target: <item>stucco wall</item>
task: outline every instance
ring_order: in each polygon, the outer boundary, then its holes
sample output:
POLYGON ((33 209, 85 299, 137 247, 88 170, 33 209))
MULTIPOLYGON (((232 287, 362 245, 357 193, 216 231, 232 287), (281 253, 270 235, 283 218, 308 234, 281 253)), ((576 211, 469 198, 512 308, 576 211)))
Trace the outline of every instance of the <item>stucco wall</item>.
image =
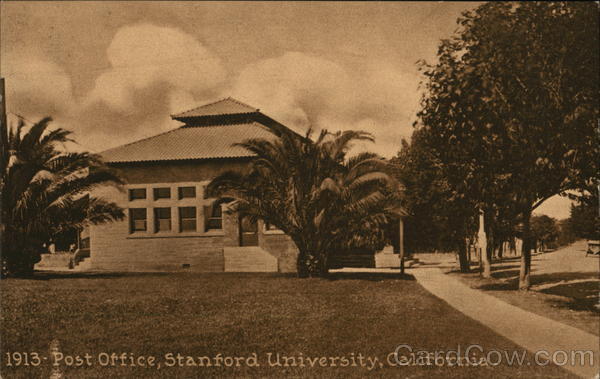
POLYGON ((278 272, 296 272, 296 258, 298 253, 298 249, 289 236, 286 235, 279 231, 265 231, 263 222, 259 222, 259 246, 274 256, 278 259, 278 272))

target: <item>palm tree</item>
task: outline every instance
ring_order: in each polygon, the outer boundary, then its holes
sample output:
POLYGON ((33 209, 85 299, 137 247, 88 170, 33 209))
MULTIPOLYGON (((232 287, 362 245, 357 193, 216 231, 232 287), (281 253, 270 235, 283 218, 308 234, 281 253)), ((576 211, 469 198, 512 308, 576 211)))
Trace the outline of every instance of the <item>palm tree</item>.
POLYGON ((99 156, 85 152, 66 152, 58 149, 58 145, 71 141, 70 137, 71 132, 60 128, 52 130, 48 129, 51 118, 45 118, 27 129, 22 121, 14 128, 2 127, 0 159, 2 206, 1 212, 2 222, 2 264, 3 274, 23 275, 32 273, 34 264, 39 260, 44 246, 57 234, 68 230, 79 229, 90 223, 96 224, 124 218, 123 210, 115 204, 89 195, 90 191, 98 186, 114 183, 121 183, 120 179, 102 162, 99 156))
POLYGON ((357 248, 380 248, 383 244, 385 227, 399 207, 399 184, 386 172, 389 168, 385 161, 372 153, 364 153, 348 158, 347 154, 353 141, 362 140, 374 141, 369 133, 358 131, 349 131, 330 133, 324 130, 313 142, 311 130, 304 137, 286 129, 270 130, 274 135, 274 139, 250 139, 238 144, 256 155, 247 173, 229 171, 214 179, 207 188, 209 196, 233 198, 232 207, 246 216, 264 221, 279 228, 292 238, 298 249, 297 270, 300 277, 327 275, 328 259, 331 253, 357 248))

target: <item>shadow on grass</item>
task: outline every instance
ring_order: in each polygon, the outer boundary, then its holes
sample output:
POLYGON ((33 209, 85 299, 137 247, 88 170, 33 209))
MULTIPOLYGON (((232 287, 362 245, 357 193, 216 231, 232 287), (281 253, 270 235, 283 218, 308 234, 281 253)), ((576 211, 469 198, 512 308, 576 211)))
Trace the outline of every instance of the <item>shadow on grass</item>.
MULTIPOLYGON (((588 279, 598 279, 598 273, 590 272, 566 272, 546 274, 535 274, 535 271, 531 276, 531 285, 535 286, 537 285, 557 283, 564 281, 568 281, 588 279)), ((518 280, 519 270, 513 270, 505 272, 497 272, 493 274, 493 279, 510 278, 509 280, 504 280, 497 282, 483 284, 477 287, 479 289, 493 291, 518 290, 518 280)))
MULTIPOLYGON (((600 288, 600 282, 593 279, 598 279, 598 273, 582 272, 564 272, 559 273, 532 275, 531 280, 532 285, 548 285, 558 283, 551 287, 532 291, 557 297, 549 297, 545 301, 554 307, 578 311, 586 311, 600 314, 600 308, 597 307, 598 301, 598 295, 600 288), (573 283, 568 283, 568 281, 581 280, 588 280, 588 281, 573 283)), ((509 280, 490 282, 476 286, 476 288, 485 291, 518 291, 518 277, 509 280)))
POLYGON ((515 278, 519 276, 519 270, 509 269, 507 270, 499 270, 493 271, 492 276, 493 278, 500 279, 515 278))
POLYGON ((44 280, 67 279, 106 279, 126 277, 160 276, 168 275, 171 273, 161 272, 71 272, 49 271, 39 271, 34 273, 34 275, 30 277, 25 277, 21 279, 36 280, 44 280))
POLYGON ((402 275, 400 273, 394 274, 388 273, 362 272, 337 272, 329 274, 328 279, 332 281, 341 280, 358 280, 373 281, 396 280, 407 280, 414 281, 415 279, 413 275, 406 274, 402 275))
MULTIPOLYGON (((492 272, 497 271, 519 268, 521 266, 517 265, 503 265, 505 266, 499 265, 495 265, 497 266, 492 265, 491 270, 492 272)), ((494 262, 497 263, 502 263, 500 262, 494 262)))
MULTIPOLYGON (((247 277, 261 278, 268 277, 279 277, 293 279, 299 279, 295 273, 240 273, 210 272, 73 272, 51 271, 36 271, 33 276, 19 279, 32 280, 38 280, 42 281, 62 279, 109 279, 131 277, 155 277, 191 275, 220 277, 225 276, 233 276, 242 278, 247 277)), ((324 279, 333 281, 340 280, 361 280, 372 281, 395 280, 415 280, 414 276, 407 274, 402 275, 398 273, 358 272, 336 272, 330 274, 324 279)))
POLYGON ((494 283, 489 283, 477 286, 476 288, 481 290, 488 291, 507 291, 518 290, 518 280, 512 280, 510 281, 505 281, 494 283))
POLYGON ((495 263, 508 262, 519 262, 520 260, 520 256, 518 256, 512 257, 514 256, 507 257, 505 256, 501 259, 497 259, 493 262, 495 263))
POLYGON ((600 289, 600 283, 596 281, 590 281, 586 282, 582 282, 559 285, 539 291, 544 293, 568 298, 568 301, 553 300, 552 302, 557 306, 566 307, 570 309, 581 311, 591 311, 600 314, 600 309, 595 306, 598 300, 598 293, 600 289))
POLYGON ((177 276, 212 276, 216 278, 225 276, 229 277, 233 276, 242 279, 246 277, 260 278, 271 277, 280 277, 297 278, 296 273, 262 272, 201 272, 195 271, 163 272, 98 272, 100 271, 82 272, 50 271, 36 271, 32 277, 16 278, 14 279, 38 280, 73 279, 107 279, 131 277, 154 277, 177 276))
POLYGON ((599 272, 564 272, 544 274, 535 274, 535 271, 531 277, 531 281, 532 285, 536 285, 553 283, 557 282, 566 281, 586 279, 599 279, 599 272))

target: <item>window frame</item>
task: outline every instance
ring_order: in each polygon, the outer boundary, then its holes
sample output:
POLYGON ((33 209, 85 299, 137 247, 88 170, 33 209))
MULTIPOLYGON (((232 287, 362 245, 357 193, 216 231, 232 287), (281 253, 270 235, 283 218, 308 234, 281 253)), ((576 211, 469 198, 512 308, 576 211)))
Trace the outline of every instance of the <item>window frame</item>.
POLYGON ((223 213, 221 205, 225 202, 222 200, 217 200, 205 208, 205 212, 207 209, 211 212, 205 215, 205 223, 204 228, 205 232, 216 231, 223 231, 223 213), (212 221, 218 221, 219 227, 213 227, 210 225, 212 221), (215 215, 217 210, 219 215, 217 218, 215 215))
POLYGON ((148 213, 147 208, 129 208, 129 233, 131 234, 140 233, 144 233, 148 231, 148 213), (135 222, 138 220, 143 220, 144 222, 144 229, 136 229, 135 222), (137 211, 144 211, 144 218, 139 218, 139 219, 134 217, 134 213, 137 211))
POLYGON ((197 191, 195 186, 179 186, 178 189, 178 200, 191 199, 196 198, 197 196, 197 191), (193 191, 193 195, 191 196, 184 196, 183 190, 191 190, 193 191))
POLYGON ((181 233, 192 232, 196 232, 198 231, 197 212, 197 207, 195 206, 184 206, 182 207, 178 207, 179 227, 179 232, 181 233), (193 220, 194 222, 194 227, 195 228, 191 229, 184 230, 183 225, 184 225, 184 221, 189 221, 193 220), (192 209, 193 211, 193 217, 184 217, 182 210, 184 210, 185 209, 192 209))
POLYGON ((171 207, 155 207, 153 208, 154 212, 154 232, 157 233, 172 232, 173 228, 172 215, 172 211, 171 207), (169 222, 169 228, 164 230, 160 230, 160 220, 168 220, 169 222), (164 210, 168 210, 168 213, 169 217, 167 218, 163 218, 159 217, 159 212, 164 210))
POLYGON ((166 199, 171 199, 171 188, 169 187, 157 187, 153 188, 153 199, 154 201, 166 199), (167 190, 168 192, 168 196, 159 196, 159 192, 162 190, 167 190))
POLYGON ((129 201, 142 200, 148 199, 147 198, 147 189, 145 188, 129 188, 128 193, 129 201), (133 195, 134 191, 143 191, 143 197, 134 197, 133 195))

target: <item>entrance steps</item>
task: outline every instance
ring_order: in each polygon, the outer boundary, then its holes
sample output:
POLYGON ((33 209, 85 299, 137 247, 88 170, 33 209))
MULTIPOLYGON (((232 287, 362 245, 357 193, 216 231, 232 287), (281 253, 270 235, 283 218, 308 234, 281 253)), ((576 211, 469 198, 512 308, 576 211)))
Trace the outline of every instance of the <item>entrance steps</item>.
POLYGON ((84 258, 77 263, 72 269, 72 271, 88 271, 91 269, 91 265, 92 263, 89 257, 88 258, 84 258))
POLYGON ((69 263, 71 259, 72 254, 64 252, 59 252, 52 254, 41 254, 41 261, 34 265, 35 270, 61 271, 65 271, 69 269, 69 263))

